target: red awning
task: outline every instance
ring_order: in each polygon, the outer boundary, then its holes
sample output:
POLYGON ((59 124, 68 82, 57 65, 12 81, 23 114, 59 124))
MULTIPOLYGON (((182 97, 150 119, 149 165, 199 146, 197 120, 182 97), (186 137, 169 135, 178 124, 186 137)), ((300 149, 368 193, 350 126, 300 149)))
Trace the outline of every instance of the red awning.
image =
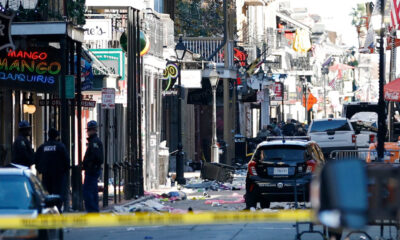
POLYGON ((400 78, 397 79, 389 83, 384 86, 384 99, 387 101, 391 101, 400 102, 400 78))

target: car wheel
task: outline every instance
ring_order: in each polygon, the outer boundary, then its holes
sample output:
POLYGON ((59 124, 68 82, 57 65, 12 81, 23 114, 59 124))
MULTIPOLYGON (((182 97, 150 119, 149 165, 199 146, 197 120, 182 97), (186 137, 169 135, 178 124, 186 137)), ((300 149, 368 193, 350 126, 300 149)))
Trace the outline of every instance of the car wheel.
POLYGON ((59 232, 59 240, 63 240, 64 238, 64 233, 63 229, 60 229, 59 232))
POLYGON ((246 208, 246 209, 255 208, 257 207, 257 202, 259 202, 259 196, 257 187, 256 187, 251 191, 247 191, 245 196, 246 208))
POLYGON ((265 200, 261 200, 260 203, 261 208, 264 209, 270 208, 270 202, 265 200))
POLYGON ((39 230, 38 240, 49 240, 49 237, 48 230, 39 230))

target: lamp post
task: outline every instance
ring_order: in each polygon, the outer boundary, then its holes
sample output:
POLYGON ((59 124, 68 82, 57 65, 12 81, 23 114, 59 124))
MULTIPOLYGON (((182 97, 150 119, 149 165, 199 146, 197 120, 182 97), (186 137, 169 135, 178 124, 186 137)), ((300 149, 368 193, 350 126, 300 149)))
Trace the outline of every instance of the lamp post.
MULTIPOLYGON (((271 84, 273 80, 273 73, 271 69, 271 67, 269 67, 266 75, 267 76, 267 80, 269 84, 271 84)), ((269 115, 270 121, 271 119, 271 115, 272 117, 271 110, 271 97, 269 91, 268 93, 268 101, 269 115)), ((278 120, 277 117, 276 120, 278 120)))
POLYGON ((219 149, 217 143, 217 139, 216 118, 216 92, 218 85, 219 80, 219 76, 215 68, 216 68, 214 64, 213 66, 209 76, 210 83, 212 88, 213 98, 212 128, 212 136, 211 157, 211 162, 218 163, 219 163, 219 149))
POLYGON ((379 107, 378 120, 377 153, 378 157, 378 161, 383 162, 384 154, 384 145, 386 133, 386 116, 385 112, 386 108, 384 98, 384 94, 385 72, 385 67, 384 36, 384 28, 383 23, 384 25, 385 3, 387 1, 381 0, 380 9, 381 11, 380 16, 380 20, 377 25, 379 26, 380 34, 379 57, 379 98, 378 103, 379 107))
POLYGON ((322 71, 323 79, 323 86, 324 92, 323 97, 324 101, 323 106, 324 104, 324 118, 327 118, 327 114, 326 97, 326 81, 327 77, 326 77, 329 73, 329 68, 326 66, 325 66, 320 70, 322 71))
POLYGON ((180 36, 177 44, 175 47, 175 51, 178 62, 178 145, 178 149, 176 157, 176 181, 180 184, 185 184, 184 173, 184 157, 182 141, 182 137, 181 104, 182 97, 181 78, 181 63, 184 58, 185 55, 187 50, 186 46, 183 43, 182 36, 180 36))
MULTIPOLYGON (((262 87, 265 73, 264 72, 261 66, 260 69, 257 74, 257 77, 259 81, 259 93, 260 95, 264 93, 262 93, 263 88, 262 87)), ((260 103, 260 111, 259 116, 260 114, 259 121, 259 129, 262 130, 263 126, 263 120, 262 122, 263 115, 262 111, 263 105, 261 101, 260 103)))

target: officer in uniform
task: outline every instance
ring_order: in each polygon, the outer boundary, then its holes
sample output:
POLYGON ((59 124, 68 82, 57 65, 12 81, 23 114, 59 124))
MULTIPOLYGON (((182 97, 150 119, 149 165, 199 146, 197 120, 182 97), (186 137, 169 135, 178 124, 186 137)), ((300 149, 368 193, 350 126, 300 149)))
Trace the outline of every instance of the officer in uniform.
MULTIPOLYGON (((50 194, 56 194, 61 196, 63 203, 66 203, 67 189, 67 179, 70 162, 68 155, 67 149, 63 143, 59 141, 59 133, 56 129, 52 128, 48 131, 49 140, 40 146, 35 155, 35 163, 37 171, 42 174, 42 181, 44 186, 49 193, 50 194)), ((62 203, 59 207, 61 212, 62 203)))
POLYGON ((29 167, 34 164, 34 152, 32 148, 32 144, 28 138, 31 134, 31 128, 30 123, 24 120, 18 123, 19 130, 19 134, 12 146, 12 163, 29 167))
POLYGON ((98 126, 97 122, 92 120, 93 121, 88 122, 87 127, 88 140, 87 147, 83 162, 83 169, 85 172, 85 176, 83 188, 83 194, 86 212, 99 212, 98 182, 101 172, 101 166, 103 163, 103 145, 97 134, 97 130, 98 126))

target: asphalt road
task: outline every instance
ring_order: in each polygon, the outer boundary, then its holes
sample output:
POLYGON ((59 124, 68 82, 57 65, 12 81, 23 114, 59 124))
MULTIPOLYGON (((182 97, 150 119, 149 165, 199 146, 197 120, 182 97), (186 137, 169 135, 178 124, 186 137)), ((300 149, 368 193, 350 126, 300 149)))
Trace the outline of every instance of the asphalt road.
MULTIPOLYGON (((153 240, 181 240, 185 239, 196 240, 210 239, 227 240, 250 240, 265 239, 272 240, 295 239, 295 229, 293 224, 285 223, 249 223, 247 224, 217 225, 174 226, 135 227, 106 228, 98 229, 75 229, 67 230, 65 234, 65 239, 70 240, 80 239, 91 240, 111 239, 114 240, 136 239, 153 240)), ((371 227, 367 230, 373 239, 378 239, 379 235, 379 227, 371 227)), ((301 239, 314 240, 322 239, 321 235, 307 234, 301 239)), ((349 239, 362 239, 359 234, 355 234, 349 239)), ((385 233, 385 239, 389 239, 389 230, 387 229, 385 233)), ((395 233, 393 228, 392 233, 394 238, 395 233)), ((317 226, 316 229, 323 229, 317 226)))

